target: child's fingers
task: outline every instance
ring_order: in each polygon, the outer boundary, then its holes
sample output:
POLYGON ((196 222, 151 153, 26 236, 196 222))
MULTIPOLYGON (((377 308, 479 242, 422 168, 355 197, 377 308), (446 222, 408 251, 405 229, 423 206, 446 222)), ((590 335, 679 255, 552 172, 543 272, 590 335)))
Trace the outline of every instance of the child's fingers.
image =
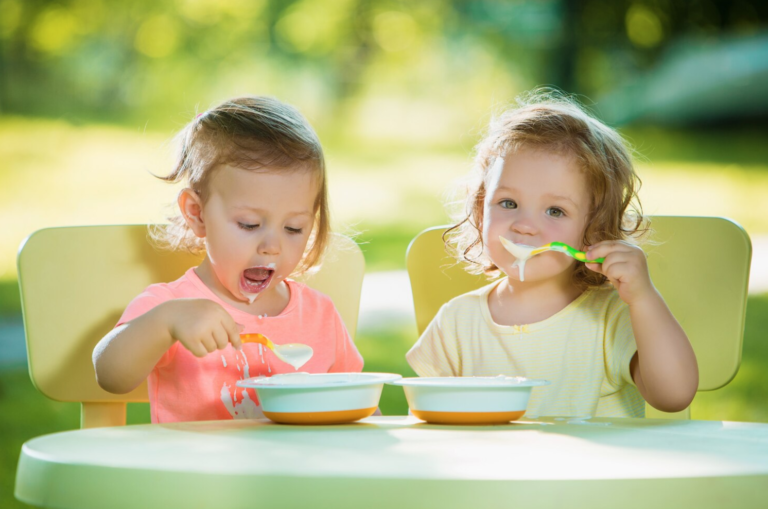
POLYGON ((187 350, 188 350, 195 356, 199 358, 205 357, 209 353, 203 343, 199 341, 189 343, 183 343, 187 350))
POLYGON ((222 307, 220 307, 220 324, 223 330, 223 338, 225 342, 222 347, 226 347, 226 343, 231 343, 236 350, 240 350, 242 345, 241 346, 240 334, 245 328, 245 326, 236 322, 230 314, 222 307))
POLYGON ((604 273, 612 283, 630 281, 630 275, 632 272, 632 268, 630 264, 622 261, 623 262, 614 262, 608 267, 604 269, 604 273))
POLYGON ((586 267, 590 270, 602 274, 602 268, 601 264, 595 263, 585 263, 586 267))
POLYGON ((209 333, 209 334, 205 335, 201 338, 201 342, 203 346, 207 351, 208 354, 217 350, 217 343, 215 338, 213 332, 209 333))
POLYGON ((605 256, 605 259, 602 265, 605 271, 605 267, 615 263, 627 263, 632 261, 634 257, 632 253, 619 251, 615 251, 617 252, 612 252, 605 256))
POLYGON ((219 327, 213 330, 212 335, 214 339, 216 344, 216 348, 219 350, 226 348, 229 342, 229 339, 227 331, 224 327, 219 327))
POLYGON ((235 322, 233 320, 229 321, 225 321, 223 325, 224 325, 228 338, 228 342, 237 350, 241 350, 242 344, 240 337, 240 333, 244 330, 244 326, 235 322))
POLYGON ((585 249, 585 253, 588 260, 595 260, 599 258, 604 258, 608 255, 614 252, 615 247, 611 245, 603 243, 594 246, 590 246, 585 249))
POLYGON ((619 265, 624 262, 618 262, 617 261, 614 253, 610 257, 606 256, 604 262, 601 264, 586 264, 588 265, 597 266, 596 272, 603 274, 607 278, 611 284, 616 285, 618 281, 616 269, 615 267, 618 263, 619 265))
POLYGON ((623 241, 617 241, 603 241, 591 246, 585 246, 585 252, 588 259, 604 258, 609 255, 617 253, 630 253, 640 249, 636 246, 631 245, 623 241))

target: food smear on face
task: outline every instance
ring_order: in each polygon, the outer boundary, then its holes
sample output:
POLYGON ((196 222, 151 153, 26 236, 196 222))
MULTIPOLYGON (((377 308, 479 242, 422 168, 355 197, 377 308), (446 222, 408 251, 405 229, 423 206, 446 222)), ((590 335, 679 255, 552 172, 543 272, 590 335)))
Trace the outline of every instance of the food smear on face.
POLYGON ((259 266, 246 269, 241 275, 240 282, 240 291, 248 300, 251 305, 265 288, 266 289, 271 281, 276 267, 276 263, 270 263, 265 266, 259 266))
POLYGON ((516 258, 512 265, 513 268, 518 266, 519 268, 520 281, 524 281, 524 274, 525 264, 528 259, 533 256, 533 252, 540 248, 521 244, 516 244, 501 236, 499 238, 503 247, 516 258))

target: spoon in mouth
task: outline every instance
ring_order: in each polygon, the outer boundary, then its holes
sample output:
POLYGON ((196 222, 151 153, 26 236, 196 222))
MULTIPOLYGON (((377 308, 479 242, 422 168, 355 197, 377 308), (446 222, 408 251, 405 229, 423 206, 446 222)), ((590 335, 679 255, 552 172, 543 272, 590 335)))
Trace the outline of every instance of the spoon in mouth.
POLYGON ((579 261, 586 263, 595 263, 602 264, 605 260, 603 257, 592 260, 587 260, 586 253, 578 250, 562 242, 552 242, 534 250, 531 256, 547 251, 556 251, 567 255, 579 261))
POLYGON ((282 361, 292 366, 297 370, 307 362, 308 362, 313 355, 313 350, 309 345, 296 343, 281 345, 276 345, 264 335, 256 333, 251 334, 241 334, 240 336, 242 343, 258 343, 263 345, 272 350, 277 357, 282 361))
POLYGON ((526 262, 530 257, 535 256, 537 248, 536 247, 519 244, 516 244, 507 239, 502 236, 499 236, 499 240, 504 248, 515 257, 515 261, 513 262, 512 267, 519 267, 519 271, 520 281, 525 281, 525 266, 526 262))
POLYGON ((521 281, 524 281, 524 271, 525 263, 529 258, 548 251, 556 251, 567 255, 579 261, 586 263, 603 263, 605 258, 599 258, 595 260, 587 260, 585 253, 574 248, 564 243, 558 242, 552 242, 539 247, 534 247, 520 244, 516 244, 500 235, 499 239, 503 247, 516 258, 512 266, 520 266, 520 271, 521 281))
POLYGON ((603 263, 605 258, 598 258, 594 260, 587 260, 586 253, 578 250, 562 242, 552 242, 539 247, 533 247, 514 243, 505 238, 500 236, 499 238, 505 249, 518 259, 524 261, 536 255, 549 251, 556 251, 567 255, 579 261, 587 263, 603 263))

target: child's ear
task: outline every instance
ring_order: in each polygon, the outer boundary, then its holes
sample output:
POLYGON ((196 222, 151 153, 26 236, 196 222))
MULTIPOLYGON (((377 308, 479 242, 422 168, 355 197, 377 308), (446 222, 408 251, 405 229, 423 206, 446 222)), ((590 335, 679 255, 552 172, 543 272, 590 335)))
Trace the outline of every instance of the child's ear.
POLYGON ((202 200, 197 192, 190 188, 185 188, 179 193, 178 200, 178 206, 187 225, 197 237, 204 238, 206 234, 203 214, 202 200))

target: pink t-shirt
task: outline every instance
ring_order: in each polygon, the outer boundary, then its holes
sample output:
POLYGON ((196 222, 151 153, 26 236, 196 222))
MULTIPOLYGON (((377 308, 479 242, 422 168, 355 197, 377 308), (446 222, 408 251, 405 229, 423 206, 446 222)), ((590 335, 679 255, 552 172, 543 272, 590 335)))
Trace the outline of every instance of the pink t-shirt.
MULTIPOLYGON (((296 372, 294 368, 276 358, 272 352, 260 344, 245 343, 240 353, 230 346, 200 358, 196 357, 176 341, 162 357, 147 378, 152 423, 243 418, 254 418, 263 416, 255 390, 236 387, 236 382, 250 377, 296 372)), ((236 322, 245 326, 243 333, 262 333, 276 344, 303 343, 313 347, 314 355, 300 370, 311 373, 342 372, 361 372, 364 362, 350 337, 341 318, 329 297, 298 282, 286 280, 290 290, 290 298, 287 306, 278 316, 260 318, 237 309, 222 301, 202 282, 193 269, 189 269, 184 276, 173 282, 150 285, 128 305, 117 325, 130 321, 165 301, 181 298, 204 298, 220 303, 236 322)))

